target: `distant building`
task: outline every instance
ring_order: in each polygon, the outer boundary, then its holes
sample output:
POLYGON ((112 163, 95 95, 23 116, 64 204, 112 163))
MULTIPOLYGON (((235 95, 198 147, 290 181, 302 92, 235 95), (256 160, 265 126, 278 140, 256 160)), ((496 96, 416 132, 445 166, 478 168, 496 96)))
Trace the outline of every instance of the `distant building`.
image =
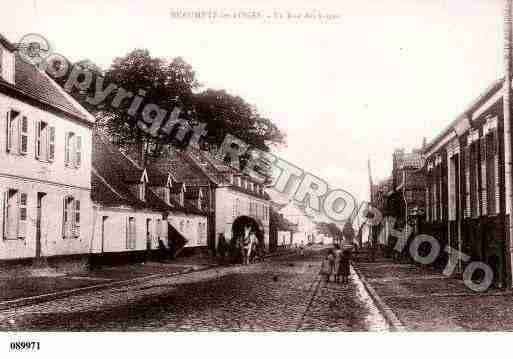
POLYGON ((291 201, 284 206, 280 209, 279 213, 282 214, 285 219, 291 223, 296 227, 296 231, 292 237, 292 244, 301 244, 314 243, 318 234, 317 229, 317 225, 315 221, 313 216, 306 213, 303 208, 291 201))
POLYGON ((228 241, 239 237, 244 231, 244 227, 249 226, 257 233, 261 246, 269 248, 270 199, 265 190, 265 185, 261 179, 251 177, 241 172, 232 166, 225 163, 209 153, 198 148, 190 148, 186 150, 181 150, 169 147, 164 155, 153 164, 162 171, 171 171, 178 181, 183 182, 187 188, 197 192, 201 190, 205 210, 208 216, 208 246, 211 251, 216 252, 218 236, 222 233, 228 241))

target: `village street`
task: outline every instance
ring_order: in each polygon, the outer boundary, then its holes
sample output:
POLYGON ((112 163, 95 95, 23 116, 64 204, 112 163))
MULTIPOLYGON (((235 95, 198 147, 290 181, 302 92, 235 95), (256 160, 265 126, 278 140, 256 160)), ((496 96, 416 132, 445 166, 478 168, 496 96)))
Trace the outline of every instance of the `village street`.
POLYGON ((326 284, 320 281, 319 272, 321 253, 318 249, 307 251, 304 256, 295 253, 268 259, 266 262, 243 266, 220 267, 176 276, 149 280, 136 285, 99 290, 39 304, 0 311, 0 329, 5 330, 86 330, 90 331, 115 330, 126 331, 145 330, 186 331, 198 330, 277 331, 312 330, 349 331, 387 330, 388 326, 374 305, 357 276, 353 271, 350 284, 344 285, 326 284))

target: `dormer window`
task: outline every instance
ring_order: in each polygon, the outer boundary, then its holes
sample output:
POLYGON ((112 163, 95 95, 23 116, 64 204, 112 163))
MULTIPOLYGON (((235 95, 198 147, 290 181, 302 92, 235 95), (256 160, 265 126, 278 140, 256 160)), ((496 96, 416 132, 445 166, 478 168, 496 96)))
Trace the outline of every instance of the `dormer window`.
POLYGON ((200 209, 201 211, 203 204, 203 193, 201 189, 200 189, 198 193, 198 200, 197 205, 199 210, 200 209))

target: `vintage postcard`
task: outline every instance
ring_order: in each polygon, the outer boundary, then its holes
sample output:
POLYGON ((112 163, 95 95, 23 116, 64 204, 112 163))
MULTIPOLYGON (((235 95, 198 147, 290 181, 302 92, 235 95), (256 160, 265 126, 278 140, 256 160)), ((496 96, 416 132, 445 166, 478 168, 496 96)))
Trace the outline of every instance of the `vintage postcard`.
POLYGON ((358 349, 390 332, 477 332, 513 331, 513 89, 513 0, 458 0, 262 1, 5 0, 0 5, 0 330, 4 335, 0 350, 9 356, 19 352, 50 355, 55 349, 55 339, 67 334, 78 346, 70 353, 99 355, 107 337, 124 344, 125 355, 151 355, 129 349, 151 344, 158 353, 187 355, 176 349, 190 338, 183 335, 202 333, 204 356, 214 347, 223 355, 257 355, 270 334, 279 355, 288 346, 299 356, 333 355, 331 342, 358 349), (355 345, 348 345, 350 332, 371 332, 355 345), (319 351, 302 352, 304 334, 319 351), (293 338, 279 350, 281 338, 293 338))

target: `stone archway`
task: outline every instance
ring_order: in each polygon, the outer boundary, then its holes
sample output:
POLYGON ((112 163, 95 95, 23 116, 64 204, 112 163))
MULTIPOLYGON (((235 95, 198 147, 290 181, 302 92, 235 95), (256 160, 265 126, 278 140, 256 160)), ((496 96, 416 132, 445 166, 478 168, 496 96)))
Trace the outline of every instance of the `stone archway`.
POLYGON ((257 247, 262 251, 265 247, 264 228, 262 224, 257 220, 251 217, 247 216, 238 216, 234 221, 231 228, 232 232, 231 241, 230 240, 231 247, 236 253, 240 252, 242 238, 246 235, 247 231, 251 231, 256 234, 257 240, 257 247))

